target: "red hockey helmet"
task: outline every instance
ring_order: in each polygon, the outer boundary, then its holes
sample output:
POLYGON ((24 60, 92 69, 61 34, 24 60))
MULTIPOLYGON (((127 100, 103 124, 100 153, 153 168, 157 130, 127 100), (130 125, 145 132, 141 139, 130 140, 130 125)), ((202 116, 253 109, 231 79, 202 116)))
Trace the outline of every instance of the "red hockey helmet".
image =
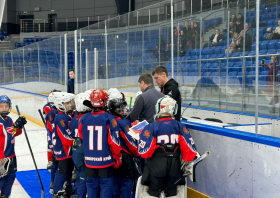
POLYGON ((108 94, 102 90, 93 90, 91 94, 90 95, 90 100, 92 104, 93 107, 104 107, 106 105, 108 97, 108 94))

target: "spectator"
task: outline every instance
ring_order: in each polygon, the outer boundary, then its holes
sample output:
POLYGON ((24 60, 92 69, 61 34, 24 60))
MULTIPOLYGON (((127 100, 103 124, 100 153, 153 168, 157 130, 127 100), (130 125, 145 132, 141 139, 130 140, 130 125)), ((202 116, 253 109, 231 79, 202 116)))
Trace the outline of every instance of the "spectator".
POLYGON ((153 53, 153 57, 155 58, 159 58, 159 56, 158 45, 156 45, 153 53))
POLYGON ((184 33, 185 41, 185 46, 186 44, 185 49, 186 51, 191 48, 191 35, 192 31, 190 27, 189 26, 189 22, 186 22, 185 25, 186 26, 182 29, 184 33))
POLYGON ((170 44, 167 44, 165 50, 165 56, 166 58, 164 59, 168 60, 169 60, 169 59, 171 55, 171 51, 170 47, 171 49, 170 44))
POLYGON ((131 112, 127 117, 131 122, 133 122, 137 120, 141 121, 145 120, 150 123, 154 122, 154 115, 156 114, 155 110, 155 106, 158 99, 163 97, 164 95, 155 89, 154 85, 153 84, 153 79, 151 75, 149 74, 143 74, 139 77, 138 82, 138 84, 142 92, 143 93, 138 96, 133 108, 131 112))
POLYGON ((161 52, 165 50, 161 50, 165 48, 166 44, 163 38, 162 34, 161 33, 159 41, 160 47, 161 52))
POLYGON ((262 61, 261 66, 263 67, 267 67, 268 69, 267 88, 268 96, 271 97, 272 97, 270 101, 269 105, 274 105, 278 103, 279 103, 279 101, 278 92, 276 87, 278 84, 278 79, 277 75, 279 70, 279 60, 278 56, 271 56, 271 63, 269 64, 264 64, 264 60, 262 61))
POLYGON ((236 31, 238 34, 242 31, 240 30, 243 30, 244 27, 243 26, 241 23, 242 22, 238 19, 236 23, 236 31))
POLYGON ((236 16, 237 15, 233 14, 230 19, 230 22, 233 22, 235 24, 237 20, 236 17, 236 16))
POLYGON ((196 22, 194 22, 191 35, 192 35, 191 41, 192 43, 192 47, 194 48, 198 48, 199 46, 198 47, 200 35, 200 28, 198 27, 198 23, 196 22))
MULTIPOLYGON (((232 51, 234 52, 242 52, 243 50, 244 41, 243 43, 244 34, 244 30, 243 29, 240 33, 240 34, 237 40, 237 44, 235 48, 236 49, 232 51)), ((246 35, 245 40, 245 51, 251 51, 251 46, 252 40, 250 36, 248 35, 246 35)))
POLYGON ((180 121, 181 117, 181 94, 178 88, 178 84, 174 79, 170 79, 169 81, 167 69, 165 67, 161 66, 157 66, 153 71, 152 74, 156 83, 157 83, 161 90, 161 93, 168 95, 177 101, 178 107, 177 115, 175 115, 175 119, 178 121, 180 121))
POLYGON ((74 94, 74 87, 75 83, 74 85, 75 74, 74 69, 70 69, 69 71, 69 75, 70 79, 68 81, 67 92, 70 93, 74 94))
POLYGON ((220 35, 220 31, 221 30, 217 29, 215 30, 215 34, 213 34, 210 38, 210 43, 211 41, 210 46, 217 46, 219 41, 220 43, 224 38, 224 37, 221 33, 220 35))
POLYGON ((236 47, 237 45, 237 40, 239 36, 237 32, 235 32, 231 43, 229 46, 229 48, 225 50, 225 53, 232 53, 236 47))
POLYGON ((278 26, 276 28, 273 32, 272 39, 280 39, 280 20, 278 20, 278 26))
POLYGON ((246 22, 245 27, 245 34, 246 36, 249 35, 253 40, 254 33, 253 35, 253 31, 250 27, 248 22, 246 22))
POLYGON ((180 31, 179 40, 179 49, 180 55, 183 55, 186 51, 186 39, 184 33, 184 31, 182 30, 180 31))
POLYGON ((243 26, 244 24, 244 18, 241 13, 238 13, 237 21, 238 19, 243 26))
POLYGON ((229 36, 231 39, 236 31, 236 27, 234 23, 235 22, 230 22, 229 27, 229 36))

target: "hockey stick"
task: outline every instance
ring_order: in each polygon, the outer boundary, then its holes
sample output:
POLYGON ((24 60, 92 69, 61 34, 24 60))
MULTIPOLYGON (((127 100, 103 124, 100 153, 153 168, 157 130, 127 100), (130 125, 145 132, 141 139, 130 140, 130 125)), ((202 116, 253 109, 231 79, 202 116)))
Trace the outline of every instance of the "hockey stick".
POLYGON ((46 122, 41 111, 41 109, 38 109, 38 111, 42 120, 42 121, 44 124, 50 138, 52 141, 52 136, 49 130, 48 130, 46 122))
MULTIPOLYGON (((24 132, 28 145, 33 161, 35 166, 36 170, 40 183, 42 192, 41 193, 41 198, 44 198, 44 189, 40 175, 37 167, 36 162, 34 157, 33 152, 31 148, 29 140, 24 126, 22 126, 24 132)), ((20 118, 20 112, 18 107, 16 104, 16 108, 19 116, 20 118)))
POLYGON ((183 115, 186 110, 192 105, 192 103, 188 103, 190 104, 185 108, 181 114, 181 119, 183 119, 183 115))

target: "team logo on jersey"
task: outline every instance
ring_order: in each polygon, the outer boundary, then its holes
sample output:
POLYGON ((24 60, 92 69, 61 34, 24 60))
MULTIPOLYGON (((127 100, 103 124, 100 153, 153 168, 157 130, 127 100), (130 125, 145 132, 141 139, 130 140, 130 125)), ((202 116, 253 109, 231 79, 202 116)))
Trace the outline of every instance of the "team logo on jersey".
POLYGON ((112 126, 115 127, 117 126, 117 122, 114 118, 112 121, 112 126))
POLYGON ((80 123, 80 121, 82 117, 81 116, 78 120, 78 123, 80 123))
POLYGON ((53 121, 53 119, 51 115, 49 117, 50 122, 51 121, 53 121))
POLYGON ((150 133, 147 129, 144 133, 144 135, 147 139, 148 138, 150 137, 150 133))
POLYGON ((128 132, 130 127, 128 125, 127 124, 125 128, 128 132))
POLYGON ((63 119, 60 121, 62 127, 65 127, 65 123, 63 119))
POLYGON ((190 132, 184 127, 183 129, 184 133, 188 134, 190 132))

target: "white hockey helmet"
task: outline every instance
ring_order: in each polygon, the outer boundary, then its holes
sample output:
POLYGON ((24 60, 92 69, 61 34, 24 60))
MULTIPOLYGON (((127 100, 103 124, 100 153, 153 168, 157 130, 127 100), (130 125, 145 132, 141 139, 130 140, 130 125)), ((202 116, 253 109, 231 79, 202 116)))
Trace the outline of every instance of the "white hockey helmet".
POLYGON ((92 110, 88 107, 84 105, 83 104, 84 101, 86 100, 90 101, 90 93, 87 91, 83 93, 81 93, 75 96, 75 103, 77 112, 85 112, 90 111, 92 110))
POLYGON ((57 93, 62 91, 59 90, 55 90, 51 91, 51 92, 48 96, 48 103, 52 104, 50 105, 53 106, 54 106, 54 101, 56 92, 57 93))
POLYGON ((158 100, 155 107, 156 113, 156 117, 158 118, 163 114, 167 114, 171 116, 172 117, 176 115, 177 113, 178 107, 177 103, 174 99, 167 95, 165 95, 165 96, 159 99, 158 100))
POLYGON ((75 103, 74 98, 75 100, 75 95, 70 93, 62 92, 56 92, 55 95, 54 104, 57 109, 63 112, 68 113, 74 110, 75 110, 75 103), (71 107, 69 109, 65 107, 67 103, 71 103, 71 107))
POLYGON ((108 91, 108 103, 110 100, 117 99, 124 99, 124 97, 122 93, 116 88, 110 88, 108 91))

